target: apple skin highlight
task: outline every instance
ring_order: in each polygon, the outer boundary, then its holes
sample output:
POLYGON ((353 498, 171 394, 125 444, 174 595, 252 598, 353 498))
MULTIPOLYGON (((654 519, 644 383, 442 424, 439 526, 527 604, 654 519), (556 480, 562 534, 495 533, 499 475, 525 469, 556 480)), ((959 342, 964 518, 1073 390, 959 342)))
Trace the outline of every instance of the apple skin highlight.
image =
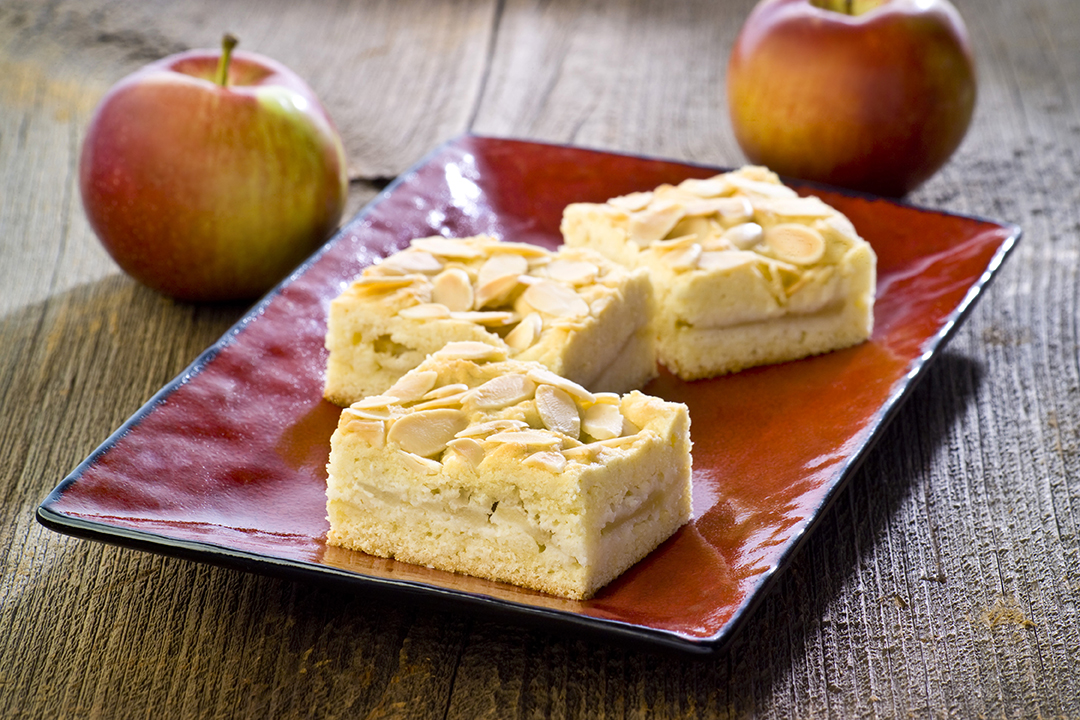
POLYGON ((967 133, 976 103, 976 72, 967 32, 959 13, 946 0, 891 0, 856 16, 814 6, 809 0, 763 0, 752 10, 733 47, 727 73, 729 111, 737 140, 750 162, 762 164, 783 175, 833 184, 887 196, 903 196, 932 176, 951 156, 967 133))
POLYGON ((333 123, 310 88, 285 66, 253 53, 234 52, 228 67, 228 86, 213 82, 221 52, 194 50, 157 61, 124 78, 106 94, 91 119, 81 153, 79 183, 87 219, 108 252, 128 275, 165 294, 186 301, 215 301, 254 298, 269 289, 330 236, 342 216, 347 195, 345 152, 333 123))

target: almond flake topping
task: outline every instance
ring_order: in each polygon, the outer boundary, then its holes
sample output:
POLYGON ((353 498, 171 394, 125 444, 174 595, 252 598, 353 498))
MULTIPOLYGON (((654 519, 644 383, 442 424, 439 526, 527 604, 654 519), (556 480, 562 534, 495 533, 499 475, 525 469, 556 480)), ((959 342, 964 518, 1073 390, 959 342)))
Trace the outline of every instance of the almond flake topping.
POLYGON ((373 420, 387 420, 392 416, 388 405, 366 408, 360 408, 353 406, 345 410, 355 417, 373 420))
POLYGON ((581 427, 581 421, 579 411, 576 403, 570 395, 563 390, 551 385, 544 384, 537 387, 535 394, 536 407, 544 426, 550 430, 566 435, 574 439, 578 439, 581 427))
POLYGON ((820 260, 824 253, 826 245, 823 237, 815 230, 806 226, 797 224, 781 224, 768 229, 765 233, 765 243, 770 248, 777 259, 795 264, 805 265, 812 264, 820 260))
POLYGON ((540 451, 533 454, 524 459, 523 464, 549 471, 553 473, 561 473, 565 468, 567 461, 565 457, 562 453, 551 451, 540 451))
POLYGON ((403 308, 397 312, 399 316, 409 319, 424 320, 449 318, 451 315, 450 309, 445 305, 437 303, 423 303, 411 307, 403 308))
POLYGON ((386 408, 391 405, 399 403, 399 398, 383 394, 365 397, 349 406, 349 410, 366 410, 380 408, 386 408))
POLYGON ((351 419, 344 425, 344 429, 348 432, 357 434, 362 438, 371 446, 377 448, 383 447, 385 443, 385 421, 381 420, 371 420, 351 419))
POLYGON ((523 429, 525 430, 513 430, 497 433, 486 438, 485 441, 503 444, 514 444, 529 447, 553 447, 562 443, 562 436, 545 430, 523 429))
POLYGON ((540 312, 557 317, 581 317, 589 315, 589 306, 581 297, 570 288, 552 281, 541 281, 529 286, 523 294, 522 299, 531 307, 540 312))
POLYGON ((469 392, 467 402, 471 403, 475 408, 483 410, 494 410, 516 404, 532 397, 536 389, 536 383, 525 375, 515 374, 509 374, 496 377, 480 385, 469 392))
POLYGON ((715 177, 706 179, 688 179, 681 182, 678 186, 679 190, 705 198, 715 197, 726 194, 732 189, 731 185, 721 176, 715 177))
POLYGON ((505 342, 513 349, 520 352, 532 346, 542 331, 543 323, 541 316, 537 312, 532 312, 522 319, 515 328, 506 335, 505 342))
POLYGON ((585 261, 577 261, 562 259, 556 259, 547 266, 547 273, 551 279, 573 285, 587 284, 594 282, 599 273, 599 269, 595 264, 585 261))
POLYGON ((483 460, 485 453, 482 445, 474 439, 466 437, 462 437, 453 439, 447 443, 447 449, 452 451, 462 456, 473 468, 478 467, 483 460))
POLYGON ((505 359, 505 353, 501 348, 476 341, 458 341, 448 343, 435 354, 448 359, 456 359, 477 361, 498 360, 505 359))
POLYGON ((663 239, 675 226, 684 214, 682 206, 669 200, 657 200, 647 208, 631 215, 629 226, 629 239, 641 247, 646 247, 653 242, 663 239))
POLYGON ((598 404, 604 404, 621 405, 621 398, 618 393, 610 392, 599 392, 595 394, 595 402, 598 404))
POLYGON ((482 264, 478 272, 477 285, 481 287, 495 280, 508 276, 515 277, 528 271, 528 260, 521 255, 510 253, 499 253, 491 256, 482 264))
POLYGON ((421 398, 434 387, 438 377, 438 372, 429 370, 428 371, 410 372, 401 377, 397 382, 384 392, 385 396, 397 398, 402 403, 409 403, 421 398))
POLYGON ((427 238, 415 239, 410 242, 411 247, 425 251, 430 254, 450 258, 468 259, 480 257, 484 254, 483 251, 464 241, 436 236, 427 238))
POLYGON ((466 437, 475 437, 487 435, 506 430, 520 430, 528 427, 528 424, 520 420, 508 419, 499 419, 472 425, 458 432, 455 437, 463 438, 466 437))
POLYGON ((448 442, 454 438, 456 433, 468 426, 468 418, 462 410, 442 408, 415 412, 401 417, 390 426, 387 439, 406 451, 422 457, 429 457, 442 452, 448 442))
POLYGON ((732 226, 722 236, 736 247, 742 250, 748 250, 752 248, 760 242, 763 236, 763 229, 759 224, 752 222, 746 222, 732 226))
POLYGON ((351 288, 354 292, 361 292, 369 295, 381 292, 387 292, 409 286, 423 278, 414 275, 410 276, 395 276, 367 275, 353 281, 351 288))
POLYGON ((817 197, 791 197, 759 202, 757 207, 759 211, 785 218, 823 218, 836 214, 833 209, 817 197))
POLYGON ((606 404, 594 404, 585 410, 582 425, 583 431, 596 440, 605 440, 621 436, 623 426, 623 418, 619 406, 606 404))
POLYGON ((474 307, 479 310, 490 305, 498 306, 504 304, 523 279, 531 276, 525 275, 506 275, 478 284, 474 296, 474 307))
POLYGON ((443 270, 443 263, 430 253, 417 250, 406 250, 390 256, 376 266, 382 271, 391 274, 405 275, 413 273, 426 274, 433 274, 443 270))
POLYGON ((735 187, 749 195, 768 198, 797 197, 797 193, 792 189, 782 184, 750 179, 733 174, 728 176, 728 182, 735 187))
POLYGON ((473 286, 468 273, 459 268, 449 268, 438 274, 433 281, 432 298, 434 302, 444 305, 452 311, 466 311, 472 309, 474 298, 473 286))
POLYGON ((527 376, 536 382, 552 385, 587 403, 595 403, 595 395, 580 385, 574 382, 560 376, 544 368, 533 368, 528 371, 527 376))
POLYGON ((664 259, 670 267, 676 270, 689 270, 695 268, 702 253, 702 248, 700 244, 693 243, 688 246, 666 253, 664 259))
POLYGON ((446 397, 459 395, 469 389, 468 385, 464 383, 454 383, 433 388, 422 397, 423 400, 432 400, 446 397))
POLYGON ((609 199, 608 204, 629 212, 635 212, 643 209, 648 206, 653 198, 653 192, 635 192, 626 195, 609 199))

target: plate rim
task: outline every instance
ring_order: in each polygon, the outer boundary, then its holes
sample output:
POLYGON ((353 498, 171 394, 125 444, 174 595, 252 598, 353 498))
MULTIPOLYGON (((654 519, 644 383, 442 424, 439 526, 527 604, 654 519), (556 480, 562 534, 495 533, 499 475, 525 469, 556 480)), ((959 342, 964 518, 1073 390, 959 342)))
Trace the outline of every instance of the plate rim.
POLYGON ((462 133, 438 145, 400 174, 344 223, 329 239, 246 311, 227 331, 156 392, 57 484, 34 511, 37 521, 49 530, 83 539, 244 571, 296 580, 344 583, 354 590, 371 588, 403 594, 421 601, 439 600, 472 610, 492 610, 521 619, 585 631, 616 640, 639 642, 697 657, 715 655, 731 642, 802 548, 877 443, 886 428, 927 373, 934 360, 978 302, 1024 234, 1018 223, 915 205, 903 199, 889 198, 821 183, 781 176, 785 183, 873 201, 883 201, 912 210, 987 224, 1007 233, 978 278, 968 288, 964 296, 946 317, 938 331, 923 341, 920 354, 910 361, 866 426, 866 436, 838 471, 837 479, 810 510, 804 523, 788 542, 787 546, 747 593, 747 599, 713 635, 699 636, 554 608, 524 604, 486 594, 450 589, 414 580, 369 575, 312 562, 272 556, 206 541, 185 540, 84 518, 52 508, 78 479, 182 385, 192 380, 264 312, 268 305, 410 178, 452 147, 466 147, 471 140, 517 143, 583 151, 651 162, 662 162, 722 172, 731 168, 691 161, 536 140, 462 133))

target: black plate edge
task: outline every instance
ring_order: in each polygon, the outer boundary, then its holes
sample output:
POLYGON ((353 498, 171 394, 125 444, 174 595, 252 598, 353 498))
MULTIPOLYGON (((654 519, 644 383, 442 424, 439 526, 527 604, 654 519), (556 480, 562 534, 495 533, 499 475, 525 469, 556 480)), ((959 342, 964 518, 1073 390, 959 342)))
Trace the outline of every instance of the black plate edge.
POLYGON ((690 161, 535 140, 464 133, 440 144, 398 176, 340 228, 325 243, 265 295, 216 341, 144 404, 57 485, 39 505, 34 515, 42 526, 62 534, 240 570, 297 579, 323 581, 332 578, 358 588, 376 587, 412 595, 433 596, 478 610, 494 610, 633 641, 644 641, 661 648, 704 658, 720 652, 747 622, 784 569, 788 566, 879 439, 882 429, 890 422, 926 372, 933 358, 964 321, 1022 235, 1021 226, 984 217, 921 207, 899 200, 803 180, 782 178, 794 186, 817 187, 844 195, 888 202, 916 210, 992 224, 1010 232, 985 269, 936 334, 925 340, 923 352, 915 359, 873 419, 866 441, 848 458, 837 479, 771 569, 762 574, 746 601, 716 635, 705 637, 690 636, 609 619, 522 604, 421 583, 362 575, 327 566, 240 551, 215 544, 181 540, 89 521, 50 508, 82 474, 180 386, 192 379, 242 332, 281 292, 313 265, 372 210, 436 156, 470 138, 550 146, 721 171, 731 168, 690 161))

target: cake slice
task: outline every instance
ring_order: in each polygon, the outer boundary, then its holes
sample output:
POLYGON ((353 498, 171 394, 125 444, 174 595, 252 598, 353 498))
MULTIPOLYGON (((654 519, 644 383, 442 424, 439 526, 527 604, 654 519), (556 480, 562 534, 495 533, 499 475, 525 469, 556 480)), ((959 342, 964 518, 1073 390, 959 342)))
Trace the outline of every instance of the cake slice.
POLYGON ((561 229, 567 246, 593 249, 630 268, 647 269, 653 283, 657 306, 656 331, 659 361, 682 379, 690 380, 724 374, 754 366, 792 360, 858 344, 871 336, 876 282, 876 255, 846 217, 816 197, 801 197, 765 168, 751 166, 703 180, 693 179, 615 198, 603 204, 576 203, 565 208, 561 229))
POLYGON ((374 555, 513 584, 568 598, 585 599, 644 557, 689 520, 691 509, 689 415, 685 406, 640 394, 593 393, 536 363, 507 360, 505 350, 490 344, 467 341, 451 343, 402 377, 384 395, 369 397, 344 410, 331 441, 327 487, 328 543, 374 555))
POLYGON ((492 345, 515 359, 539 362, 556 373, 593 390, 622 392, 641 386, 656 375, 656 353, 649 327, 654 308, 651 285, 645 271, 630 271, 587 248, 550 251, 535 245, 500 241, 487 235, 461 239, 436 237, 413 240, 410 247, 368 268, 330 306, 326 344, 329 351, 324 396, 342 406, 381 392, 432 353, 453 341, 474 341, 492 345))

